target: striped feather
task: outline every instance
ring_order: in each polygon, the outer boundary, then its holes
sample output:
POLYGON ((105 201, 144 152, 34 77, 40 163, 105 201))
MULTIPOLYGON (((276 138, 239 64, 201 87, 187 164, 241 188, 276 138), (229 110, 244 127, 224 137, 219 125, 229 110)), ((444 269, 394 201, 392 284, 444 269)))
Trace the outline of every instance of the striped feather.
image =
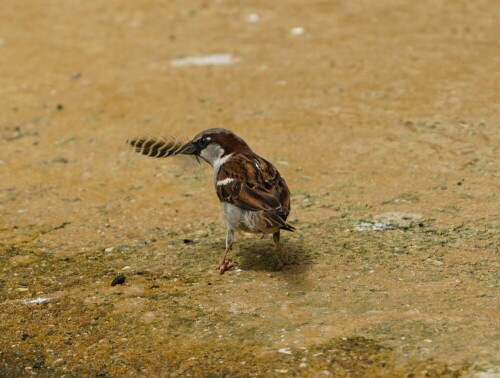
POLYGON ((168 139, 164 137, 159 138, 145 137, 137 138, 130 139, 126 142, 135 152, 149 157, 158 158, 163 158, 173 156, 182 153, 185 148, 186 142, 180 138, 174 138, 168 139))

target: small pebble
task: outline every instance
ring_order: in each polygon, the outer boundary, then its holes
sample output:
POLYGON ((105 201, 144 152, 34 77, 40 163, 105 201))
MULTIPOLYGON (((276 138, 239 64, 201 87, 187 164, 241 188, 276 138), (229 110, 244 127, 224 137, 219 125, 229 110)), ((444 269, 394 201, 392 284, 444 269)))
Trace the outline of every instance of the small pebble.
POLYGON ((185 239, 183 240, 184 244, 188 245, 187 244, 195 243, 194 242, 194 241, 190 239, 185 239))
POLYGON ((116 250, 119 252, 123 252, 128 250, 132 248, 131 247, 127 245, 121 245, 117 247, 116 246, 116 250))
POLYGON ((57 157, 59 158, 54 159, 50 162, 55 163, 67 164, 70 161, 66 158, 62 157, 57 157))
POLYGON ((123 274, 119 274, 121 275, 116 276, 113 280, 111 284, 111 286, 114 286, 124 284, 126 280, 126 276, 123 274))
POLYGON ((21 335, 21 340, 25 341, 27 339, 33 336, 31 336, 31 335, 26 332, 23 331, 21 335))

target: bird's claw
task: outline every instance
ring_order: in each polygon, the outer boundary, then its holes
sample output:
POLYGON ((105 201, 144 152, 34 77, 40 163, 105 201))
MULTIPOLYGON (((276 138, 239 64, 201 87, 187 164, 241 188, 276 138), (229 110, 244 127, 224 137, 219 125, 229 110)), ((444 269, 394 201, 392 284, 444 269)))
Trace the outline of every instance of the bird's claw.
POLYGON ((289 263, 287 259, 281 260, 283 259, 279 259, 278 262, 277 270, 278 268, 278 270, 282 270, 283 269, 285 265, 289 265, 289 263))
POLYGON ((232 261, 233 260, 223 259, 219 264, 218 268, 221 275, 225 273, 224 272, 230 269, 235 266, 237 266, 237 263, 232 261))

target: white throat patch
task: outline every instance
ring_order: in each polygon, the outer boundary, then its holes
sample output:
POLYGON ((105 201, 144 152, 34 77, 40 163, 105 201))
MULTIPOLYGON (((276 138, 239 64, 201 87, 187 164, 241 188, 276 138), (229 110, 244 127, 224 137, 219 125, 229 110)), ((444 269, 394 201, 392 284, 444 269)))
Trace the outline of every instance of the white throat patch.
POLYGON ((224 149, 219 146, 218 144, 214 143, 210 143, 209 145, 200 152, 200 156, 206 160, 210 165, 215 166, 215 162, 224 154, 224 149))
MULTIPOLYGON (((223 157, 220 157, 215 160, 213 164, 214 172, 214 176, 217 176, 219 170, 222 165, 230 159, 233 154, 232 153, 223 157)), ((223 149, 222 151, 224 151, 223 149)))

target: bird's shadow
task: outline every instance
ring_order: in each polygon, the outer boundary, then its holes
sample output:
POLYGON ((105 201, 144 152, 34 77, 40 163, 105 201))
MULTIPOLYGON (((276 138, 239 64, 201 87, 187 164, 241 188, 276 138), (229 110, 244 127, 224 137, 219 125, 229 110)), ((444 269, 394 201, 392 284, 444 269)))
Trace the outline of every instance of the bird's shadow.
POLYGON ((240 269, 245 270, 261 271, 286 275, 292 274, 305 273, 311 264, 311 260, 310 256, 304 248, 302 240, 298 239, 292 239, 282 238, 281 242, 287 256, 288 264, 280 270, 278 268, 278 259, 279 253, 272 239, 265 236, 265 238, 255 240, 247 239, 239 242, 239 248, 235 250, 234 258, 237 262, 240 269))

